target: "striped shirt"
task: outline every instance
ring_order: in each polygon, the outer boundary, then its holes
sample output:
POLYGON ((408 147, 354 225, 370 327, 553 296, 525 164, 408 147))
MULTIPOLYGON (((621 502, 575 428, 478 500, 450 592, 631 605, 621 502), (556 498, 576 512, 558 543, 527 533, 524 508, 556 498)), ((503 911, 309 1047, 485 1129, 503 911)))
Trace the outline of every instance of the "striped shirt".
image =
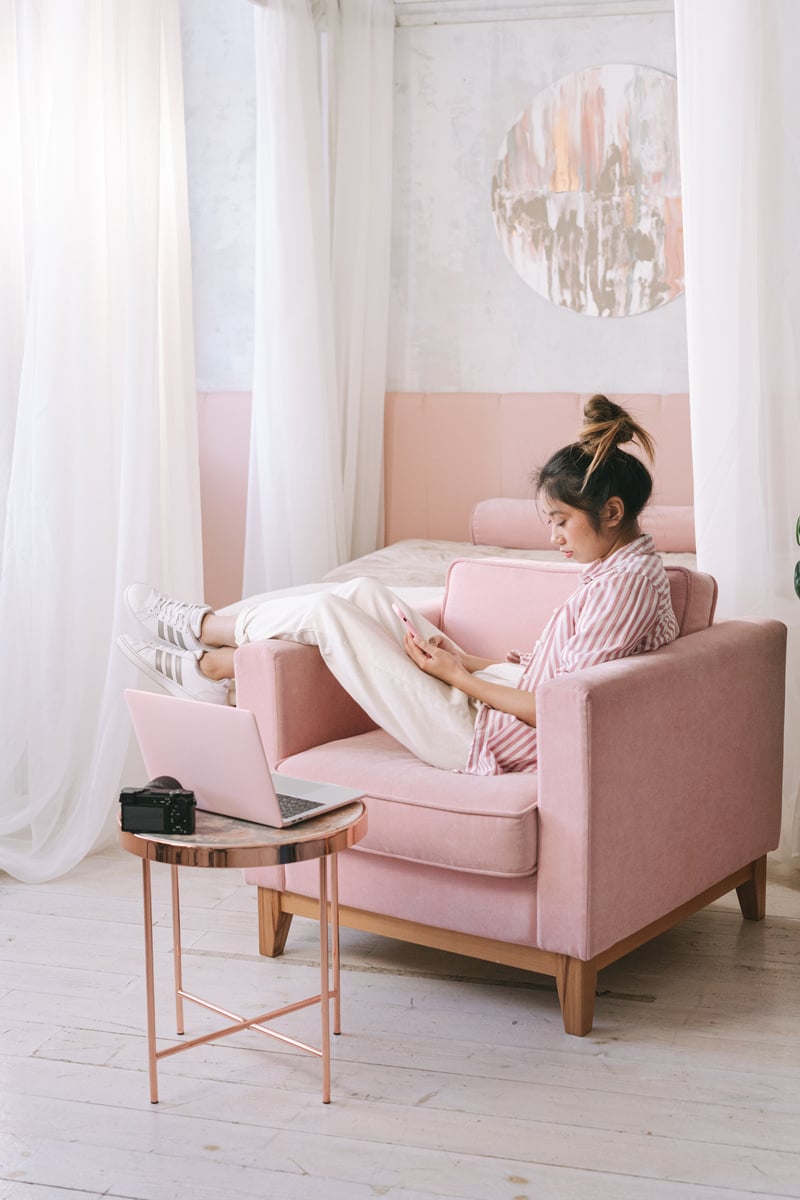
MULTIPOLYGON (((674 640, 680 631, 671 605, 670 587, 663 564, 649 535, 642 535, 607 558, 587 566, 577 590, 552 616, 532 652, 519 656, 523 670, 517 687, 532 691, 545 680, 600 663, 653 650, 674 640)), ((535 771, 537 767, 537 729, 512 716, 480 703, 471 747, 465 771, 481 775, 535 771)))

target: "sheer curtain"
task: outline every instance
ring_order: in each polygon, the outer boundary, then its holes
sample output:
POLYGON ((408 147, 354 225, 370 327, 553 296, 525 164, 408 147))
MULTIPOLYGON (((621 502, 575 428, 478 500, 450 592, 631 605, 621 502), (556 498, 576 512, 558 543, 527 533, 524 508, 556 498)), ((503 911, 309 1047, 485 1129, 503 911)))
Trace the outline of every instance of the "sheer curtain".
POLYGON ((0 246, 2 313, 2 501, 6 512, 0 591, 4 684, 0 697, 0 868, 30 882, 56 877, 113 834, 118 793, 131 742, 122 692, 138 678, 113 644, 122 625, 121 590, 130 581, 142 577, 183 593, 198 594, 201 584, 198 472, 178 0, 0 0, 4 183, 0 193, 0 246))
POLYGON ((392 147, 393 7, 382 0, 341 0, 334 29, 332 131, 333 223, 332 278, 338 397, 342 436, 341 459, 344 494, 345 560, 366 554, 382 543, 382 484, 383 414, 386 379, 390 260, 392 147))
POLYGON ((719 579, 721 616, 772 615, 789 626, 782 856, 800 852, 798 793, 800 781, 800 602, 793 590, 793 566, 800 554, 794 538, 800 503, 796 458, 800 445, 800 255, 796 201, 800 191, 800 81, 795 60, 800 38, 800 7, 795 0, 675 0, 689 359, 698 564, 719 579))
POLYGON ((255 10, 257 98, 257 163, 256 340, 243 594, 309 582, 348 558, 375 548, 380 535, 382 442, 389 285, 392 63, 393 16, 390 0, 349 0, 312 6, 310 0, 274 0, 255 10), (325 35, 321 38, 313 17, 315 12, 325 35))
POLYGON ((12 165, 12 169, 4 171, 4 180, 0 195, 0 540, 4 531, 15 427, 24 331, 25 291, 23 200, 22 174, 13 165, 21 162, 20 125, 20 102, 15 29, 15 0, 0 0, 0 114, 0 163, 12 165))

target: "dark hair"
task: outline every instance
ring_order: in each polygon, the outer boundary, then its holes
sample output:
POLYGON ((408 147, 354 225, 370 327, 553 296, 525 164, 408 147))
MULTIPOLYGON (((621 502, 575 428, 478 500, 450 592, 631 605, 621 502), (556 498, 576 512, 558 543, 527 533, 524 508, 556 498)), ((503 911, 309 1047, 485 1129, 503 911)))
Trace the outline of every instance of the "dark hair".
POLYGON ((533 476, 537 496, 543 492, 552 499, 587 513, 598 528, 600 520, 599 514, 610 497, 618 496, 624 504, 626 525, 636 521, 652 493, 652 477, 646 466, 635 456, 619 448, 621 444, 636 440, 652 462, 654 457, 653 441, 644 429, 636 423, 626 411, 603 395, 597 394, 587 402, 584 409, 584 425, 577 441, 558 450, 533 476))

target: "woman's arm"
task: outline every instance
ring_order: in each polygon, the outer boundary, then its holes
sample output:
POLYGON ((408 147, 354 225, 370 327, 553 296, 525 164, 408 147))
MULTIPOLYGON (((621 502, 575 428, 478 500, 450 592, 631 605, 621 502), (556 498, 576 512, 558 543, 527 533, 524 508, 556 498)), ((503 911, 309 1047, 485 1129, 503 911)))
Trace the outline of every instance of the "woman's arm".
POLYGON ((535 694, 518 688, 491 682, 476 676, 473 672, 492 665, 492 660, 477 659, 474 655, 464 657, 479 664, 471 670, 462 663, 459 657, 442 646, 437 646, 432 642, 417 642, 408 634, 405 640, 406 652, 421 670, 497 710, 507 713, 532 726, 536 726, 536 711, 535 694))

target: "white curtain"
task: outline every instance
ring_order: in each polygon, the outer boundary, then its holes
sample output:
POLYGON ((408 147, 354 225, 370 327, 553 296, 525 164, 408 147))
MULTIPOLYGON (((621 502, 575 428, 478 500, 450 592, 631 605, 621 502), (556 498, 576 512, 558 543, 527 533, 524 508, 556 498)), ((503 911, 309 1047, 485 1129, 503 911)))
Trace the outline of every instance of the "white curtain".
POLYGON ((178 0, 0 0, 3 186, 0 190, 0 300, 2 349, 0 423, 0 499, 5 513, 0 600, 4 685, 0 692, 0 868, 30 882, 52 878, 73 867, 91 848, 113 836, 118 794, 131 744, 122 692, 138 678, 114 645, 124 621, 120 592, 133 579, 149 579, 182 593, 200 594, 199 494, 178 0))
POLYGON ((383 0, 343 0, 336 10, 331 126, 333 201, 332 279, 338 398, 342 434, 341 467, 344 494, 345 560, 367 554, 382 543, 383 417, 386 375, 390 265, 393 76, 393 6, 383 0))
POLYGON ((796 200, 800 193, 800 76, 795 65, 800 38, 800 7, 795 0, 675 0, 685 253, 689 368, 699 566, 713 574, 720 584, 720 616, 771 615, 789 626, 782 856, 800 852, 800 736, 800 601, 793 591, 793 570, 800 551, 795 541, 795 525, 800 509, 800 476, 796 464, 800 443, 800 246, 796 200))
POLYGON ((315 580, 341 562, 375 548, 380 539, 383 417, 389 286, 392 70, 393 15, 390 0, 348 0, 314 6, 323 35, 315 24, 310 0, 274 0, 255 11, 257 96, 257 235, 253 407, 243 590, 245 595, 315 580))
POLYGON ((0 193, 0 406, 0 540, 4 534, 8 491, 16 421, 16 409, 22 360, 26 284, 25 280, 23 202, 23 178, 17 164, 21 164, 20 121, 20 104, 14 0, 0 0, 0 115, 0 163, 7 164, 0 193))

